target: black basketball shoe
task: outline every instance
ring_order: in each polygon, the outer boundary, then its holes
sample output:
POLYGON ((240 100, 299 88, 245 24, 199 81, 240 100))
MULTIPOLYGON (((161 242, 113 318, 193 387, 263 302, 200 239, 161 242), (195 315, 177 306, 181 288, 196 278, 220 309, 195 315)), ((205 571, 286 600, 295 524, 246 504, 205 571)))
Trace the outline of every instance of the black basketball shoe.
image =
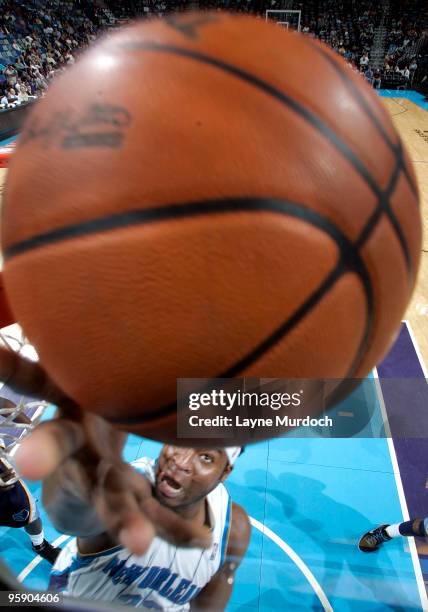
POLYGON ((359 541, 358 545, 359 549, 363 552, 374 552, 385 542, 392 539, 386 532, 386 528, 390 525, 386 524, 378 527, 367 532, 363 535, 359 541))
POLYGON ((45 539, 42 544, 36 546, 32 545, 33 551, 49 562, 52 566, 54 564, 61 551, 62 550, 53 546, 45 539))

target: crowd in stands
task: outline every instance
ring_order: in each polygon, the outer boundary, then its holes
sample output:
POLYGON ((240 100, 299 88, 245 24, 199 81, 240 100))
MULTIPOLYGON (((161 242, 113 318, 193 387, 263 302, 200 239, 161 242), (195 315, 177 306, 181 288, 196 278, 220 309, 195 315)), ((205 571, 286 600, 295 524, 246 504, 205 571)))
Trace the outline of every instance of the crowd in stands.
POLYGON ((156 16, 161 17, 170 12, 183 12, 189 5, 187 0, 105 0, 102 4, 108 6, 109 10, 121 20, 156 16))
MULTIPOLYGON (((286 2, 279 0, 268 0, 267 2, 255 0, 200 0, 199 5, 205 9, 219 8, 223 5, 236 12, 265 14, 266 10, 279 11, 288 8, 294 10, 301 10, 301 29, 304 33, 318 38, 328 44, 347 59, 358 60, 364 51, 369 51, 373 40, 374 31, 379 22, 382 11, 378 1, 370 0, 361 0, 361 2, 355 3, 344 0, 305 0, 301 2, 286 2)), ((290 17, 285 14, 280 18, 286 22, 290 17)), ((271 18, 277 18, 272 13, 271 18)))
POLYGON ((52 78, 74 62, 77 54, 94 41, 103 26, 93 3, 76 2, 56 0, 40 3, 32 1, 0 0, 0 38, 4 52, 0 57, 0 72, 0 104, 4 107, 26 102, 29 98, 42 96, 52 78), (14 59, 8 63, 4 61, 4 57, 14 59))
MULTIPOLYGON (((399 75, 403 84, 411 83, 418 67, 417 53, 422 49, 414 50, 413 55, 407 53, 422 36, 424 21, 421 11, 421 0, 390 0, 391 5, 389 13, 385 4, 375 0, 217 0, 200 0, 199 6, 206 9, 216 9, 224 6, 236 12, 264 15, 269 11, 301 10, 301 29, 305 34, 319 39, 329 45, 347 61, 352 69, 363 74, 369 83, 378 89, 381 85, 382 81, 391 71, 399 75), (386 43, 388 52, 384 66, 373 67, 370 56, 376 30, 385 20, 388 33, 386 43), (403 64, 403 56, 407 57, 403 64), (389 19, 389 15, 396 16, 389 19)), ((295 27, 297 23, 292 21, 293 16, 284 12, 268 14, 270 18, 285 21, 291 21, 291 25, 295 27)))
MULTIPOLYGON (((334 0, 321 0, 321 2, 309 2, 310 10, 308 12, 308 2, 303 2, 302 7, 302 31, 319 39, 329 45, 338 53, 357 71, 366 73, 370 63, 369 56, 373 41, 375 30, 379 24, 382 14, 382 9, 380 4, 371 0, 363 0, 357 4, 334 0)), ((373 78, 370 74, 368 78, 373 78)))
POLYGON ((383 78, 390 73, 399 71, 403 78, 411 82, 418 67, 416 43, 420 44, 422 29, 418 8, 421 0, 390 0, 390 11, 385 13, 385 6, 376 0, 268 0, 116 0, 107 0, 100 2, 84 0, 0 0, 0 109, 27 102, 30 98, 43 96, 51 79, 75 62, 77 55, 95 39, 107 27, 114 27, 131 18, 140 17, 161 16, 171 11, 181 11, 187 8, 216 9, 223 8, 237 12, 251 13, 264 17, 267 10, 282 10, 290 7, 301 10, 301 29, 306 35, 318 38, 332 47, 357 71, 362 72, 372 85, 379 88, 383 78), (370 52, 375 32, 382 20, 387 24, 386 52, 384 66, 376 70, 370 65, 370 52))
MULTIPOLYGON (((392 5, 390 14, 387 19, 387 28, 388 32, 386 42, 386 52, 383 69, 386 76, 392 73, 400 73, 407 79, 412 81, 419 66, 418 60, 421 53, 424 42, 423 30, 424 22, 426 28, 426 21, 419 2, 415 0, 407 0, 405 10, 394 0, 395 4, 392 5)), ((425 35, 425 45, 426 43, 426 33, 425 35)))

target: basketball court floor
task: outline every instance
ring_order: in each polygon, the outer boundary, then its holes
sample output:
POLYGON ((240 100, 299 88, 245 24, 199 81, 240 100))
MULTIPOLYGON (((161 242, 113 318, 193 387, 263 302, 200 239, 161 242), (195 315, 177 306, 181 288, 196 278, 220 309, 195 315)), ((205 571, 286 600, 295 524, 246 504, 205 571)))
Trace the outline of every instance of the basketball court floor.
MULTIPOLYGON (((361 554, 356 545, 360 535, 372 526, 404 520, 409 517, 428 515, 428 438, 417 436, 424 426, 428 401, 427 372, 422 363, 428 363, 428 139, 427 105, 416 92, 384 92, 383 100, 410 153, 421 191, 424 222, 424 240, 421 267, 417 288, 395 344, 387 357, 371 375, 365 393, 354 395, 336 409, 349 419, 349 430, 357 434, 351 438, 319 438, 316 433, 299 438, 289 437, 249 446, 239 460, 227 483, 232 498, 247 510, 253 526, 249 551, 238 573, 229 610, 245 612, 271 610, 393 610, 397 611, 428 610, 428 602, 423 577, 428 577, 428 545, 423 541, 395 539, 375 554, 361 554), (410 380, 409 390, 417 387, 417 393, 399 397, 393 393, 384 379, 410 380), (393 439, 372 436, 387 422, 393 439), (399 428, 401 416, 410 424, 408 435, 404 438, 399 428)), ((46 588, 50 566, 32 553, 28 537, 23 530, 0 528, 0 555, 27 586, 37 589, 46 588)), ((125 459, 132 461, 142 456, 156 457, 161 445, 131 435, 125 449, 125 459)), ((56 532, 42 511, 46 536, 60 546, 69 538, 56 532)), ((40 483, 29 485, 35 497, 40 497, 40 483)), ((48 408, 44 417, 48 419, 54 409, 48 408)))

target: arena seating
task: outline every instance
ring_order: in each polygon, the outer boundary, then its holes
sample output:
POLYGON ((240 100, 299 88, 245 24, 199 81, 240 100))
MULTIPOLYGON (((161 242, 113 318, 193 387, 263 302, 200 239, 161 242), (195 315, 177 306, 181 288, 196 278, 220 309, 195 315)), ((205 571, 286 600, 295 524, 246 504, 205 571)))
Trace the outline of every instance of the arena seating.
POLYGON ((114 28, 136 17, 161 16, 171 11, 180 11, 198 8, 207 10, 223 8, 264 17, 267 9, 281 10, 287 8, 301 9, 301 29, 307 35, 319 38, 338 52, 357 70, 366 71, 365 59, 361 62, 363 56, 370 53, 376 29, 381 22, 387 29, 384 66, 381 71, 381 78, 389 87, 404 86, 424 77, 427 35, 422 33, 422 21, 418 11, 419 0, 391 0, 383 5, 376 0, 263 0, 167 0, 105 0, 101 2, 85 0, 0 0, 0 108, 16 105, 43 94, 52 78, 75 60, 76 56, 107 28, 114 28), (406 67, 410 73, 406 77, 406 67))

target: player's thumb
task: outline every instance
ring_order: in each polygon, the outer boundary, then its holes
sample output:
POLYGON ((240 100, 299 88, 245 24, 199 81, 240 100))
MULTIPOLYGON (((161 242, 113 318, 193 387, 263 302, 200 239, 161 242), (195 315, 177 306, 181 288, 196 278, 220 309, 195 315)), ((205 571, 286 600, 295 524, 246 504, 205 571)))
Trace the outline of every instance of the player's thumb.
POLYGON ((15 456, 15 462, 18 470, 23 477, 32 480, 42 480, 51 474, 69 457, 77 452, 85 443, 85 436, 83 430, 79 424, 65 419, 55 419, 38 426, 31 435, 23 440, 15 456))

